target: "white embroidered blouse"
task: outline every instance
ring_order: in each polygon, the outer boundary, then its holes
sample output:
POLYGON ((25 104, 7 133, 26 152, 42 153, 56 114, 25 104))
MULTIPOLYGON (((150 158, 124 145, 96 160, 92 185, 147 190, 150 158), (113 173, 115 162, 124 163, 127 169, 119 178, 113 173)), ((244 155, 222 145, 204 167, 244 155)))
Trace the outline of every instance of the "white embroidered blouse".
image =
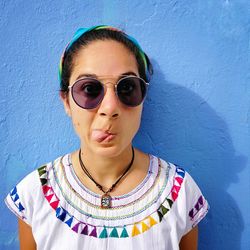
POLYGON ((172 250, 179 249, 179 243, 182 237, 187 233, 204 218, 208 210, 208 204, 197 185, 188 173, 182 168, 151 155, 150 164, 147 175, 141 183, 133 190, 127 194, 120 196, 112 197, 112 208, 103 210, 100 206, 100 196, 87 189, 80 181, 74 172, 71 161, 71 155, 67 154, 39 168, 28 175, 10 192, 5 201, 8 207, 20 218, 31 226, 38 250, 59 249, 71 250, 84 249, 112 250, 117 249, 122 250, 139 249, 161 250, 159 249, 172 250))

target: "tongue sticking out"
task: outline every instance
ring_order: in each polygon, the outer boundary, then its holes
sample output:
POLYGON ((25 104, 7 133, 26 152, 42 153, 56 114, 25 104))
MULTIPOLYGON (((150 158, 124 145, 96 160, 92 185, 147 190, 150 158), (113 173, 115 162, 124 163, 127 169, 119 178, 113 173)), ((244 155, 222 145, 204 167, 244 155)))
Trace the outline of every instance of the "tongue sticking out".
POLYGON ((96 130, 92 131, 92 138, 94 141, 101 142, 107 142, 111 140, 115 137, 115 135, 108 132, 100 131, 102 130, 96 130))

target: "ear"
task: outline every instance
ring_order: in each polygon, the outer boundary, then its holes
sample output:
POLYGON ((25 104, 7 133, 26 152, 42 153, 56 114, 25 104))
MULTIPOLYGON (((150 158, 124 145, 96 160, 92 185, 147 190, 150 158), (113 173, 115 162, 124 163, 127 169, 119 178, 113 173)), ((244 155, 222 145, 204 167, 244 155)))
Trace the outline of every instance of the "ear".
POLYGON ((71 116, 71 110, 69 101, 68 92, 61 91, 59 92, 60 94, 60 98, 63 103, 64 107, 64 109, 66 113, 70 118, 71 116))

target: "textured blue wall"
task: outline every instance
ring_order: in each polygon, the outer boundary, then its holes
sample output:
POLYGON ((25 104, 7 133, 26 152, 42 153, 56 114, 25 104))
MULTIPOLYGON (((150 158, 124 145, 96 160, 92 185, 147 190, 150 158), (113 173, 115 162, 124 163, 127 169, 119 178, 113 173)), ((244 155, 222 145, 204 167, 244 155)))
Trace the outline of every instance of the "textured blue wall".
MULTIPOLYGON (((250 166, 248 158, 250 154, 250 57, 250 5, 248 0, 189 0, 143 1, 139 0, 117 1, 71 1, 67 0, 61 1, 11 1, 1 0, 0 5, 0 52, 1 56, 0 67, 1 90, 0 95, 0 163, 1 185, 0 200, 2 201, 9 190, 26 174, 38 166, 78 147, 78 141, 64 112, 58 96, 57 66, 63 48, 78 27, 103 23, 118 26, 136 37, 152 59, 155 69, 155 74, 150 87, 150 92, 144 107, 144 114, 141 129, 134 143, 141 148, 185 167, 197 181, 210 203, 211 209, 207 217, 200 225, 200 249, 207 250, 249 249, 250 241, 250 166)), ((0 250, 18 249, 16 218, 0 202, 0 250)))

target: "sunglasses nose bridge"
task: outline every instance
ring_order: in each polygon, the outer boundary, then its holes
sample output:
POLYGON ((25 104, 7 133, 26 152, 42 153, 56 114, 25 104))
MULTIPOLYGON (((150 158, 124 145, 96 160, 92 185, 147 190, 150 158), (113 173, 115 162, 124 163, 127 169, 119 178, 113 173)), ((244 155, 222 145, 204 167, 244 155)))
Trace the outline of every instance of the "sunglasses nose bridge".
POLYGON ((105 86, 110 88, 113 87, 113 88, 116 87, 117 84, 112 83, 114 82, 109 81, 101 84, 105 85, 105 86))
POLYGON ((104 83, 102 81, 102 84, 105 90, 105 94, 107 90, 107 88, 109 88, 113 89, 116 94, 117 94, 117 83, 115 83, 111 81, 108 81, 104 83))

